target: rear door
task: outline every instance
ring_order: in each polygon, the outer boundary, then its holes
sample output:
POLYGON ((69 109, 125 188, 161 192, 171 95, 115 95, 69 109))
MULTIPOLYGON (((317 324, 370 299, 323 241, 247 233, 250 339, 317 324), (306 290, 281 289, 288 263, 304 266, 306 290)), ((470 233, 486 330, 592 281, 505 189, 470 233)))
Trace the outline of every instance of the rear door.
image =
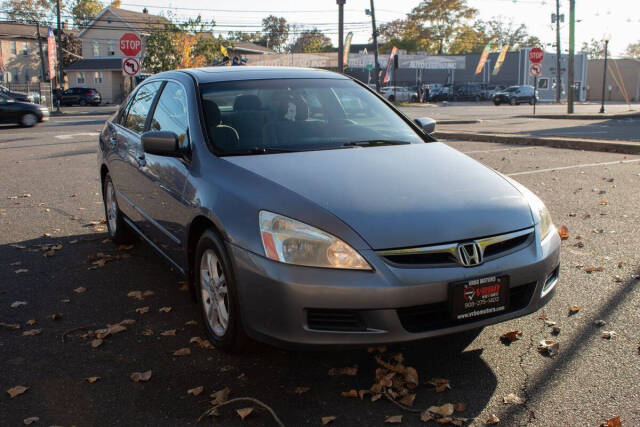
POLYGON ((160 81, 153 81, 139 87, 119 117, 117 122, 113 124, 112 132, 109 143, 112 147, 113 155, 109 165, 117 195, 119 207, 136 225, 141 226, 144 220, 139 209, 133 201, 139 198, 141 176, 138 170, 139 163, 144 160, 144 154, 141 143, 140 137, 145 128, 148 114, 161 85, 160 81))
MULTIPOLYGON (((140 175, 139 180, 139 192, 135 193, 136 198, 133 202, 139 207, 144 217, 144 233, 178 264, 182 261, 182 248, 186 234, 186 224, 183 218, 188 217, 188 205, 182 197, 188 173, 188 157, 178 158, 145 153, 144 161, 138 164, 140 175)), ((152 110, 148 126, 148 131, 173 131, 178 137, 180 146, 187 154, 190 150, 189 115, 186 88, 181 82, 170 80, 164 85, 161 93, 152 110)))
POLYGON ((3 95, 0 95, 0 123, 15 123, 17 120, 15 113, 12 109, 7 97, 3 95))

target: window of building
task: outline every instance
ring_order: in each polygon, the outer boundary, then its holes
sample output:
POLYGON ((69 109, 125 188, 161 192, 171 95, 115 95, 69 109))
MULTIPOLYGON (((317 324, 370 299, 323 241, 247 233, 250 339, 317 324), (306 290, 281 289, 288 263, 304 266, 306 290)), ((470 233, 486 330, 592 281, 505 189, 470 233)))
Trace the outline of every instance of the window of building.
POLYGON ((29 83, 29 77, 30 79, 29 70, 28 68, 25 68, 24 71, 24 78, 26 83, 29 83))
POLYGON ((29 43, 27 42, 23 42, 23 46, 22 55, 24 56, 28 56, 29 43))
POLYGON ((17 42, 15 41, 11 41, 10 44, 10 48, 11 54, 17 54, 17 42))
POLYGON ((549 89, 549 79, 547 78, 539 78, 538 81, 538 89, 549 89))
POLYGON ((109 40, 111 41, 108 41, 108 55, 110 56, 114 56, 115 54, 115 43, 113 40, 109 40))
POLYGON ((181 148, 188 146, 188 123, 186 94, 184 90, 179 84, 172 82, 168 82, 163 90, 161 95, 157 103, 151 123, 150 130, 165 131, 170 131, 178 135, 178 140, 181 148))
POLYGON ((142 133, 144 130, 147 116, 152 103, 161 83, 159 82, 152 82, 142 86, 136 93, 130 104, 125 123, 126 128, 138 133, 142 133))
POLYGON ((103 82, 103 72, 99 71, 94 73, 94 83, 98 84, 102 84, 103 82))
POLYGON ((94 57, 98 57, 100 53, 99 50, 99 46, 98 42, 93 42, 93 48, 92 46, 93 51, 93 55, 94 57))
POLYGON ((76 78, 77 84, 84 84, 85 82, 85 76, 83 72, 78 72, 76 78))

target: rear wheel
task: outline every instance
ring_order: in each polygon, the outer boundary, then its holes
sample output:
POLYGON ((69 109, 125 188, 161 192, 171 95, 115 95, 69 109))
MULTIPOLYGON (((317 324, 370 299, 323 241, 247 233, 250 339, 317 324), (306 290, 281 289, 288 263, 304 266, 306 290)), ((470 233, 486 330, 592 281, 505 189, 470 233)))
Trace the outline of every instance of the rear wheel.
POLYGON ((38 119, 36 115, 32 113, 27 113, 21 116, 20 125, 21 125, 25 127, 31 127, 35 125, 38 121, 38 119))
POLYGON ((499 100, 494 100, 494 105, 499 106, 501 103, 499 100))
POLYGON ((79 100, 79 105, 82 106, 86 106, 87 102, 84 98, 83 98, 79 100))
POLYGON ((112 240, 117 244, 129 243, 132 239, 132 235, 131 231, 125 223, 123 214, 119 209, 117 202, 115 188, 109 174, 104 177, 103 200, 105 208, 105 215, 107 222, 107 229, 112 240))
POLYGON ((197 296, 206 329, 210 338, 215 346, 226 352, 234 352, 242 349, 247 340, 242 324, 234 275, 224 245, 221 240, 213 230, 207 230, 201 237, 197 245, 194 269, 196 273, 197 296))

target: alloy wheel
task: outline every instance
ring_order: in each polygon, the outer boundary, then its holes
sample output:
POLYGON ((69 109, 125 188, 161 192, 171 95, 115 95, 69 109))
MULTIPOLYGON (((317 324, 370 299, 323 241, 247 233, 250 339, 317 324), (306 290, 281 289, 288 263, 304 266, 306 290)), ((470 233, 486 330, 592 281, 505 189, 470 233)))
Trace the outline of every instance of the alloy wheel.
POLYGON ((117 218, 118 208, 116 200, 115 191, 114 187, 111 181, 107 182, 106 195, 106 212, 109 229, 111 235, 114 236, 117 231, 117 218))
POLYGON ((34 126, 37 122, 37 117, 34 115, 36 114, 28 113, 22 117, 22 121, 21 121, 23 125, 29 127, 34 126))
POLYGON ((211 330, 216 336, 220 337, 224 336, 229 325, 229 298, 227 284, 221 262, 213 249, 208 249, 201 255, 200 270, 200 284, 201 296, 205 318, 211 330))

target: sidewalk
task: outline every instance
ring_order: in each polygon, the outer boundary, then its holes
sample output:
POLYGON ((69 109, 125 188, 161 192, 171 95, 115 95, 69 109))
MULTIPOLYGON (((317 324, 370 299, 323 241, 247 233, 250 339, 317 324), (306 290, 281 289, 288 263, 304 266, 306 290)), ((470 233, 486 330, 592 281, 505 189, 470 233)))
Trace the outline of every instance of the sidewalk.
POLYGON ((104 105, 100 106, 86 106, 68 107, 68 106, 60 108, 60 113, 57 112, 55 106, 50 113, 52 117, 64 117, 87 116, 97 116, 95 115, 103 116, 110 115, 116 112, 119 107, 118 105, 104 105))

